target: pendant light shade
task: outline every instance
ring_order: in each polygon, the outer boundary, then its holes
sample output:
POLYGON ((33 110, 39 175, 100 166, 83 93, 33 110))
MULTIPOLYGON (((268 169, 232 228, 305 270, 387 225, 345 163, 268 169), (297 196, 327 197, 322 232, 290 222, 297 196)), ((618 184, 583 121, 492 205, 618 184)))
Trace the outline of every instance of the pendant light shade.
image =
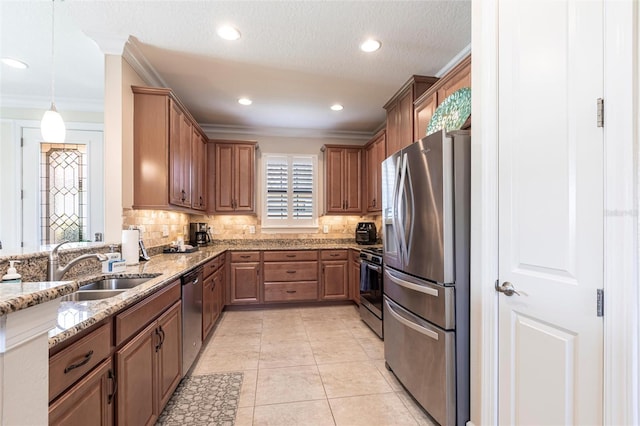
POLYGON ((61 116, 57 111, 54 103, 51 104, 51 109, 45 112, 41 122, 41 131, 44 142, 59 143, 63 143, 66 136, 66 127, 61 116))
POLYGON ((66 136, 66 128, 63 120, 61 116, 57 111, 54 100, 54 87, 55 57, 54 42, 55 28, 54 24, 55 14, 55 0, 52 0, 52 23, 51 28, 52 30, 51 43, 51 105, 50 110, 46 111, 41 121, 41 131, 44 142, 59 143, 63 143, 66 136))

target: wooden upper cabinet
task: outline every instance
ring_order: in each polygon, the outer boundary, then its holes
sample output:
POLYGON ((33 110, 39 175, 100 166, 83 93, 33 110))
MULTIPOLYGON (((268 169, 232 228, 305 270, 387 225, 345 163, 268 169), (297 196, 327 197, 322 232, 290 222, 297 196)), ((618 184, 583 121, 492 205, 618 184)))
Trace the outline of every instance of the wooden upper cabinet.
POLYGON ((327 213, 348 214, 355 214, 362 213, 362 147, 335 145, 325 145, 325 209, 327 213))
POLYGON ((200 163, 204 158, 204 151, 196 143, 203 133, 193 118, 175 96, 170 89, 132 86, 134 97, 134 162, 133 166, 134 196, 133 209, 157 209, 191 211, 203 211, 206 207, 206 179, 195 177, 201 169, 206 173, 205 165, 200 163), (203 206, 199 206, 202 195, 203 206), (202 179, 201 187, 198 179, 202 179))
POLYGON ((386 132, 387 154, 390 155, 396 152, 402 148, 411 144, 416 140, 416 135, 414 135, 414 101, 438 80, 436 77, 419 76, 413 75, 384 107, 387 111, 386 132))
POLYGON ((381 197, 382 190, 381 173, 381 163, 386 159, 386 135, 385 130, 382 130, 370 141, 365 145, 365 158, 366 172, 365 176, 366 196, 366 207, 368 212, 372 212, 381 211, 382 206, 381 197))
POLYGON ((468 56, 441 79, 443 81, 438 85, 437 98, 437 104, 439 105, 450 95, 461 88, 467 87, 471 87, 471 56, 468 56))
POLYGON ((414 102, 414 133, 416 136, 416 140, 425 137, 428 125, 437 107, 451 94, 461 88, 466 87, 471 87, 471 57, 470 55, 465 58, 414 102))
POLYGON ((425 94, 426 96, 419 98, 419 101, 416 101, 414 115, 414 133, 417 139, 420 139, 426 136, 427 127, 437 106, 437 93, 433 93, 425 94))
POLYGON ((191 207, 195 210, 205 211, 207 207, 206 178, 207 174, 207 157, 206 153, 207 139, 194 127, 192 137, 192 165, 191 186, 192 190, 191 207))
POLYGON ((213 141, 214 155, 209 154, 209 159, 215 160, 215 173, 209 173, 210 178, 215 176, 215 181, 209 184, 214 186, 213 196, 215 201, 209 208, 210 213, 241 214, 250 214, 255 212, 255 156, 256 142, 252 141, 213 141))

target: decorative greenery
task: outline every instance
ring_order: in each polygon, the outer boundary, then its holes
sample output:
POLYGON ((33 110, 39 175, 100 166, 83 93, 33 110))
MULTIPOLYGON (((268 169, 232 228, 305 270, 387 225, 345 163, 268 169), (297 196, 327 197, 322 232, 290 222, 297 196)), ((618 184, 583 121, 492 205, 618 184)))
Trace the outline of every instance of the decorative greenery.
POLYGON ((446 98, 438 107, 434 113, 427 127, 426 136, 443 129, 447 131, 460 129, 471 114, 471 89, 467 87, 458 90, 446 98))

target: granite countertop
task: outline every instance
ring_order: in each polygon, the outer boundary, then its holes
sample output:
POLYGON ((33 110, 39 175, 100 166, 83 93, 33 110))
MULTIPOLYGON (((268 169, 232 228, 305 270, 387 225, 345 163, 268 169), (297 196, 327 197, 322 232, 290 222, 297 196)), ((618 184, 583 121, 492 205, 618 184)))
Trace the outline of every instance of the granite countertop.
MULTIPOLYGON (((354 243, 321 243, 303 244, 296 240, 289 244, 284 244, 280 241, 272 243, 265 241, 234 245, 215 245, 201 248, 193 253, 182 253, 160 254, 152 257, 149 261, 141 262, 137 265, 128 266, 125 272, 116 274, 109 274, 109 277, 119 277, 136 276, 151 277, 148 281, 116 296, 105 299, 86 301, 61 301, 55 328, 49 331, 49 348, 53 347, 83 330, 103 320, 153 293, 177 279, 186 272, 206 262, 212 258, 228 250, 298 250, 329 249, 354 249, 359 250, 365 246, 358 245, 354 243)), ((72 288, 64 294, 58 294, 59 297, 77 290, 78 286, 104 276, 107 274, 99 274, 78 279, 78 283, 70 282, 65 283, 72 288)))
POLYGON ((49 301, 54 300, 65 295, 75 292, 78 288, 78 284, 73 281, 68 281, 48 282, 43 282, 0 283, 0 315, 4 315, 34 306, 49 301))

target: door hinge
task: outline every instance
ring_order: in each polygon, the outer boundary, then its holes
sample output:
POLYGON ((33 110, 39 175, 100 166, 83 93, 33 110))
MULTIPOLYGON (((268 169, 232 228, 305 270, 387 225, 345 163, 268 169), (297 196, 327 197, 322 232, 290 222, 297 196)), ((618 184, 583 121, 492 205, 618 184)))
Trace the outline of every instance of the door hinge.
POLYGON ((597 127, 604 127, 604 102, 603 98, 598 98, 597 101, 597 127))
POLYGON ((597 289, 597 317, 603 317, 604 315, 604 290, 602 289, 597 289))
POLYGON ((21 148, 24 147, 24 139, 22 136, 20 139, 20 146, 21 148))

